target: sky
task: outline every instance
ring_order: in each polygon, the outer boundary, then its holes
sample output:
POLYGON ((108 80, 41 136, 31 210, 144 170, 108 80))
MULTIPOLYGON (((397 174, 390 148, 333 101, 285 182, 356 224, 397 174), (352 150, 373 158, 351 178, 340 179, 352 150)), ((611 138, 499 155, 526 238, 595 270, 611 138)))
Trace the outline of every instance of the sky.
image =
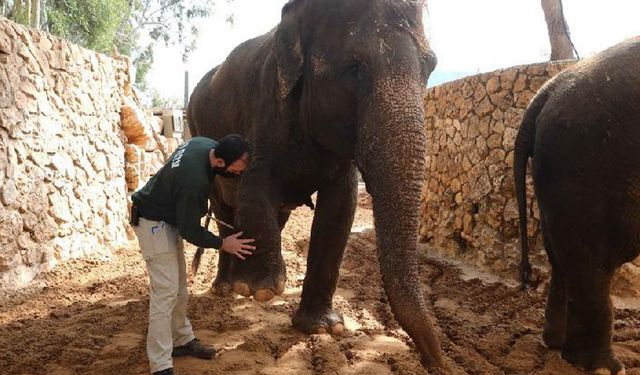
MULTIPOLYGON (((544 16, 539 0, 429 0, 424 22, 430 43, 438 58, 438 64, 429 81, 430 86, 464 76, 518 65, 548 60, 550 49, 544 16)), ((158 90, 163 98, 180 98, 181 103, 184 95, 184 72, 189 71, 191 90, 208 70, 222 62, 233 48, 244 41, 267 32, 278 24, 282 7, 288 0, 220 0, 216 6, 214 14, 202 24, 196 49, 186 64, 182 63, 180 48, 161 48, 157 50, 154 65, 149 75, 150 86, 158 90), (232 25, 225 21, 231 13, 236 21, 232 25)), ((640 0, 563 0, 564 11, 573 42, 581 57, 587 57, 632 36, 640 35, 640 0)))

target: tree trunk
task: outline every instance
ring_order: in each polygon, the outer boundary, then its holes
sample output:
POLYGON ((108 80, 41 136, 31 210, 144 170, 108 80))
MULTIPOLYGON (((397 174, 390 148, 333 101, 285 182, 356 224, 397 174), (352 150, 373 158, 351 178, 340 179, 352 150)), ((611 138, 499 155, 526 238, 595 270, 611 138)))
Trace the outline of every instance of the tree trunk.
POLYGON ((31 15, 31 0, 22 0, 24 1, 23 8, 23 16, 22 21, 23 19, 23 24, 28 26, 30 25, 31 15))
POLYGON ((541 0, 541 4, 544 12, 547 25, 549 38, 551 47, 551 55, 550 60, 552 61, 570 59, 575 59, 574 48, 573 44, 570 38, 569 31, 563 13, 562 0, 541 0))
POLYGON ((30 26, 33 28, 40 29, 40 0, 30 0, 31 2, 31 13, 30 26))
POLYGON ((14 21, 16 16, 20 16, 22 12, 22 0, 15 0, 14 3, 12 14, 14 21))

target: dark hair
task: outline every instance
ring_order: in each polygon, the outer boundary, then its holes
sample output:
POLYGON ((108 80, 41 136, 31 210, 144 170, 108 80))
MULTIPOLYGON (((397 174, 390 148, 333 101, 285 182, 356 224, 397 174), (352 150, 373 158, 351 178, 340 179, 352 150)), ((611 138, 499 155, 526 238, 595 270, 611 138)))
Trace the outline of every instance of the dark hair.
POLYGON ((225 167, 227 167, 239 159, 246 153, 250 153, 250 146, 242 137, 236 134, 231 134, 222 138, 219 142, 214 151, 215 157, 223 159, 225 163, 225 167))

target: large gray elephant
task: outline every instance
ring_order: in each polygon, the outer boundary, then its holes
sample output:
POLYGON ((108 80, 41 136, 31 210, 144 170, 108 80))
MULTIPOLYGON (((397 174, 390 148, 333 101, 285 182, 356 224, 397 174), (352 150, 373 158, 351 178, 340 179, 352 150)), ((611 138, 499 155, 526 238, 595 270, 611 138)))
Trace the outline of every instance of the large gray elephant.
MULTIPOLYGON (((240 179, 216 178, 215 215, 243 230, 246 236, 256 239, 257 251, 243 263, 220 252, 219 271, 213 286, 218 290, 234 289, 237 293, 264 301, 284 292, 285 266, 281 253, 281 232, 292 209, 303 204, 313 206, 311 195, 317 192, 306 273, 300 305, 293 318, 293 325, 306 332, 343 330, 343 317, 331 307, 340 265, 356 208, 357 170, 361 173, 372 196, 381 270, 386 293, 396 319, 414 341, 426 366, 443 367, 444 363, 438 340, 429 321, 418 272, 416 247, 420 197, 425 171, 424 95, 427 80, 437 61, 425 38, 422 20, 423 0, 291 0, 283 7, 281 23, 273 31, 245 42, 236 48, 221 65, 205 75, 192 94, 188 110, 188 121, 193 134, 219 138, 232 132, 248 137, 253 149, 251 165, 240 179)), ((230 233, 227 228, 219 227, 224 236, 230 233)))
POLYGON ((562 72, 541 89, 527 109, 515 142, 514 166, 523 256, 521 268, 523 283, 527 285, 531 270, 528 258, 526 219, 525 172, 528 158, 532 157, 532 175, 540 209, 541 225, 545 248, 552 267, 543 338, 549 348, 561 349, 563 358, 580 367, 600 373, 624 374, 624 366, 613 354, 611 346, 613 316, 610 289, 613 273, 624 263, 632 260, 640 254, 640 36, 615 46, 562 72))

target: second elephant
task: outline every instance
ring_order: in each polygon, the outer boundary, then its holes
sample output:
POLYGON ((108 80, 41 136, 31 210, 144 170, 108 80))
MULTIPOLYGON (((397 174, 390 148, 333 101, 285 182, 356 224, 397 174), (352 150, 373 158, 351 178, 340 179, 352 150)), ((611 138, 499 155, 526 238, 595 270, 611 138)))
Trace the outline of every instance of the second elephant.
POLYGON ((604 373, 623 374, 623 364, 615 357, 611 347, 613 316, 610 289, 612 276, 621 265, 634 259, 640 252, 640 36, 613 47, 593 57, 580 62, 559 74, 542 88, 527 109, 515 142, 514 166, 523 256, 521 270, 524 283, 528 282, 530 271, 527 241, 525 179, 527 159, 532 157, 532 173, 540 210, 541 226, 545 247, 552 268, 543 338, 548 347, 562 350, 562 357, 579 367, 604 373))

